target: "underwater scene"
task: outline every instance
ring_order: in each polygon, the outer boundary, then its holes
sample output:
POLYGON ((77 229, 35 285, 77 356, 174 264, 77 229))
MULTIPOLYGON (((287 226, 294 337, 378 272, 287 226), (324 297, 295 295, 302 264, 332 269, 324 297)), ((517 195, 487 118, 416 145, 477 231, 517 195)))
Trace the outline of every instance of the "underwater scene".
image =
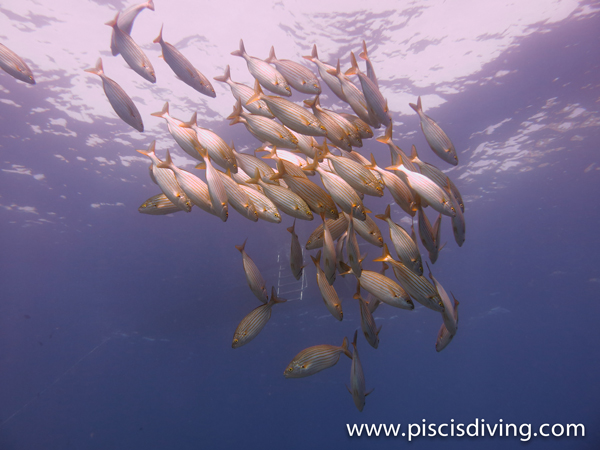
POLYGON ((161 449, 590 449, 600 449, 600 356, 597 333, 600 320, 600 207, 595 197, 600 191, 600 3, 587 0, 473 1, 318 1, 63 0, 48 2, 6 0, 0 8, 0 450, 161 449))

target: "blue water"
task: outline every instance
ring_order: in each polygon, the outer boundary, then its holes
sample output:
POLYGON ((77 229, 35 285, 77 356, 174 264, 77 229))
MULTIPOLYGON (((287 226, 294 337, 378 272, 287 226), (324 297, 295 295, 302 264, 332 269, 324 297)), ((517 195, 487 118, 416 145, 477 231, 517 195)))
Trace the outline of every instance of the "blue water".
MULTIPOLYGON (((339 344, 361 325, 353 276, 337 279, 335 286, 344 302, 344 320, 338 323, 323 306, 308 251, 304 256, 308 284, 301 299, 275 306, 271 320, 255 340, 238 350, 230 347, 238 321, 259 304, 247 287, 237 246, 248 238, 246 250, 266 277, 268 287, 277 282, 278 254, 286 262, 292 219, 285 215, 282 224, 251 223, 232 210, 226 223, 199 210, 163 217, 138 214, 137 207, 159 189, 148 179, 147 162, 141 158, 125 165, 119 160, 158 137, 160 157, 167 147, 181 155, 162 122, 145 113, 159 110, 170 94, 159 82, 150 89, 130 69, 122 72, 146 88, 147 97, 132 96, 144 108, 146 133, 133 132, 111 111, 85 122, 65 102, 78 100, 65 94, 83 76, 93 102, 107 106, 99 81, 82 72, 101 54, 107 60, 109 28, 101 29, 103 46, 90 49, 81 68, 59 72, 35 67, 33 33, 21 32, 20 52, 40 78, 35 86, 28 86, 0 71, 2 90, 1 117, 0 236, 0 449, 270 449, 381 448, 592 449, 600 448, 597 326, 600 315, 597 290, 600 285, 600 214, 594 193, 599 191, 600 89, 600 15, 589 12, 547 25, 521 38, 470 76, 453 81, 459 92, 445 94, 408 79, 383 78, 379 83, 416 96, 438 95, 446 102, 429 112, 453 139, 461 164, 449 172, 466 201, 467 240, 459 249, 445 217, 442 240, 449 242, 432 268, 437 279, 460 300, 458 333, 446 349, 436 354, 434 344, 441 321, 438 315, 419 306, 412 313, 382 305, 374 317, 383 326, 377 351, 359 337, 358 346, 368 389, 375 388, 359 414, 344 385, 349 383, 349 360, 343 356, 336 366, 307 379, 284 379, 282 370, 301 349, 318 344, 339 344), (526 443, 515 437, 418 437, 409 444, 406 437, 349 437, 346 424, 472 423, 477 419, 490 423, 532 424, 532 434, 542 424, 584 424, 586 437, 533 437, 526 443), (93 148, 85 142, 94 134, 105 142, 93 148), (481 132, 506 120, 490 135, 481 132)), ((415 142, 423 159, 446 169, 427 147, 414 113, 394 114, 394 139, 405 151, 415 142)), ((322 35, 313 42, 337 50, 327 57, 330 63, 360 49, 363 12, 338 15, 338 26, 353 24, 350 41, 340 42, 322 35)), ((230 127, 220 114, 209 108, 210 128, 249 152, 260 144, 240 124, 230 127)), ((395 25, 385 22, 383 33, 375 34, 373 22, 366 29, 372 59, 395 25)), ((372 140, 360 150, 363 156, 373 152, 381 166, 389 161, 387 147, 372 140)), ((379 270, 380 249, 367 245, 366 269, 379 270)), ((381 213, 392 198, 388 193, 381 199, 370 197, 365 202, 374 213, 381 213)), ((320 221, 316 220, 295 225, 302 244, 320 221)), ((243 78, 243 60, 227 56, 234 80, 243 78)), ((228 87, 214 81, 215 89, 226 102, 225 115, 233 104, 228 87)), ((212 102, 179 83, 190 96, 188 108, 212 102)), ((222 66, 203 61, 206 76, 222 75, 222 66)), ((9 5, 0 10, 4 22, 19 22, 9 5)), ((91 27, 112 17, 108 8, 104 18, 84 17, 91 27)), ((328 105, 344 106, 324 86, 328 105)), ((266 56, 268 50, 255 42, 251 54, 266 56)), ((41 18, 32 18, 40 33, 48 30, 41 18)), ((240 36, 233 32, 229 48, 234 50, 240 36)), ((160 22, 160 3, 151 19, 160 22)), ((378 224, 389 244, 386 225, 378 224)), ((297 6, 280 4, 292 14, 297 6)), ((0 42, 12 47, 0 31, 0 42)), ((301 50, 308 55, 313 40, 301 50)), ((308 97, 294 93, 295 102, 308 97)), ((384 65, 381 54, 375 70, 384 65)), ((294 29, 288 22, 279 29, 294 29)))

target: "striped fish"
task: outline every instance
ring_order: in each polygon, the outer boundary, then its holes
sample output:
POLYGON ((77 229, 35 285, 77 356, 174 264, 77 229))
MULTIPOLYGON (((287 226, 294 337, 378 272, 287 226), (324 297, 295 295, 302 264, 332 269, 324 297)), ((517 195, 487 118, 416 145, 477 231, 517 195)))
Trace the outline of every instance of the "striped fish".
POLYGON ((447 329, 450 334, 456 334, 457 328, 456 318, 454 316, 454 309, 451 301, 447 293, 441 284, 436 280, 428 266, 429 272, 429 276, 434 284, 437 291, 444 305, 444 310, 442 313, 443 322, 447 329))
POLYGON ((197 140, 201 147, 207 151, 211 161, 217 164, 224 169, 229 170, 233 173, 237 173, 238 168, 237 161, 232 148, 218 135, 211 130, 197 126, 197 117, 195 112, 194 114, 189 122, 183 122, 179 124, 179 127, 191 129, 195 132, 197 140))
POLYGON ((229 65, 227 65, 223 76, 214 77, 214 80, 228 84, 235 99, 241 101, 241 105, 252 114, 259 115, 270 118, 275 118, 269 110, 265 102, 263 101, 258 101, 251 104, 247 104, 248 100, 254 95, 254 91, 252 88, 241 83, 235 82, 231 79, 229 65))
MULTIPOLYGON (((203 161, 200 151, 201 146, 195 131, 188 127, 182 127, 183 121, 171 117, 169 111, 169 104, 167 101, 160 112, 156 112, 151 114, 153 116, 165 119, 170 133, 177 143, 185 152, 185 153, 198 160, 203 161)), ((195 112, 190 122, 195 120, 195 112)))
POLYGON ((345 263, 343 254, 344 252, 344 248, 347 236, 347 231, 346 231, 337 239, 336 248, 335 250, 336 254, 336 261, 337 261, 336 265, 338 269, 339 272, 340 270, 340 262, 345 263))
POLYGON ((240 186, 248 196, 254 205, 259 219, 273 223, 280 223, 282 219, 280 214, 277 208, 273 202, 261 192, 260 192, 245 184, 240 184, 240 186))
POLYGON ((463 245, 465 238, 466 228, 465 221, 462 209, 459 204, 459 200, 451 192, 451 196, 454 201, 455 207, 457 214, 451 218, 454 237, 455 237, 455 240, 459 247, 463 245))
POLYGON ((161 26, 159 36, 153 42, 161 45, 163 59, 170 67, 179 79, 200 93, 210 97, 215 98, 216 94, 213 87, 210 82, 201 72, 197 70, 187 58, 172 45, 164 41, 162 35, 163 27, 161 26))
POLYGON ((435 154, 448 163, 455 166, 458 164, 458 158, 453 144, 446 134, 433 119, 424 114, 422 107, 420 95, 417 104, 408 103, 415 112, 419 115, 421 128, 428 143, 435 154))
POLYGON ((275 96, 265 95, 261 90, 259 81, 256 80, 254 88, 254 94, 248 101, 250 104, 256 101, 261 100, 265 102, 273 115, 282 122, 283 125, 301 134, 312 136, 327 136, 327 130, 316 116, 311 113, 304 108, 288 100, 275 96))
POLYGON ((336 76, 340 81, 346 101, 358 117, 371 126, 375 128, 380 128, 381 124, 378 122, 376 117, 369 114, 366 100, 363 94, 352 82, 348 77, 341 72, 339 58, 338 60, 336 70, 330 70, 329 73, 336 76))
MULTIPOLYGON (((367 242, 378 247, 383 247, 383 238, 381 233, 377 225, 369 215, 365 213, 365 221, 354 221, 354 226, 355 230, 358 234, 362 238, 367 242)), ((349 219, 349 215, 345 218, 349 219)))
POLYGON ((387 127, 391 124, 391 120, 386 99, 384 99, 376 83, 375 83, 365 74, 359 68, 353 52, 350 53, 352 67, 344 74, 349 75, 357 74, 359 78, 364 96, 367 104, 367 108, 370 113, 370 117, 376 116, 378 122, 379 122, 387 127))
POLYGON ((436 243, 436 235, 431 225, 429 220, 418 202, 417 201, 418 219, 418 225, 419 235, 422 243, 424 247, 425 247, 429 254, 435 253, 437 244, 436 243))
POLYGON ((357 277, 361 276, 362 269, 360 261, 360 251, 354 228, 354 221, 352 215, 348 215, 347 218, 348 222, 347 237, 347 252, 349 264, 353 272, 357 277))
POLYGON ((32 71, 22 58, 2 44, 0 44, 0 67, 10 75, 18 80, 23 81, 34 86, 35 82, 32 71))
MULTIPOLYGON (((117 24, 120 30, 129 35, 130 36, 134 21, 137 16, 142 10, 146 8, 154 12, 154 5, 153 0, 148 0, 148 1, 137 5, 133 5, 129 7, 120 13, 119 18, 117 24)), ((111 35, 111 51, 113 56, 116 56, 120 53, 116 46, 114 29, 111 35)))
POLYGON ((391 264, 396 277, 412 298, 420 303, 424 306, 435 311, 440 312, 444 311, 444 305, 440 297, 435 288, 425 277, 417 275, 402 263, 391 258, 387 247, 384 243, 383 256, 372 261, 384 261, 391 264))
POLYGON ((155 72, 149 59, 131 37, 120 29, 117 24, 118 22, 119 14, 118 12, 115 18, 105 24, 112 27, 115 37, 115 41, 116 47, 130 67, 141 76, 152 83, 156 82, 155 72))
POLYGON ((334 241, 328 228, 325 218, 323 214, 321 214, 321 218, 323 222, 323 247, 324 267, 324 271, 327 281, 332 286, 336 277, 337 261, 337 257, 335 248, 334 241))
POLYGON ((137 210, 141 213, 151 215, 165 215, 174 213, 182 210, 171 202, 163 192, 147 199, 137 210))
POLYGON ((440 246, 441 238, 441 226, 442 214, 440 213, 434 224, 433 228, 434 244, 434 251, 429 252, 429 258, 433 265, 436 262, 439 255, 439 251, 443 248, 444 244, 440 246))
POLYGON ((290 133, 290 131, 282 125, 268 118, 262 116, 244 113, 242 111, 241 102, 238 100, 231 115, 226 119, 231 120, 230 125, 238 123, 243 123, 249 132, 262 143, 267 142, 282 148, 292 149, 296 149, 298 141, 296 137, 290 133))
MULTIPOLYGON (((436 342, 436 351, 439 352, 441 351, 450 343, 454 336, 454 334, 451 334, 447 329, 444 323, 442 323, 438 335, 436 342)), ((453 314, 456 323, 458 323, 458 307, 459 303, 453 296, 454 300, 453 314)))
MULTIPOLYGON (((99 57, 95 68, 86 69, 85 72, 96 74, 101 78, 104 91, 107 98, 113 109, 123 121, 138 131, 143 132, 144 128, 141 116, 136 106, 132 100, 127 94, 116 82, 109 78, 104 74, 102 61, 99 57)), ((1 46, 0 51, 1 54, 1 46)))
POLYGON ((375 323, 370 306, 371 306, 370 302, 365 301, 360 294, 360 283, 357 287, 357 291, 354 295, 353 298, 358 300, 359 302, 361 317, 361 328, 368 343, 374 348, 378 348, 379 340, 378 336, 381 330, 381 325, 378 329, 375 323))
POLYGON ((298 218, 304 220, 313 220, 313 215, 305 201, 292 191, 282 186, 268 182, 266 182, 261 177, 258 169, 255 170, 255 176, 247 183, 257 184, 262 187, 265 195, 276 205, 278 209, 292 217, 298 218))
POLYGON ((391 239, 399 259, 411 270, 418 275, 423 275, 423 269, 421 257, 418 247, 411 237, 404 229, 404 228, 392 221, 390 214, 390 205, 388 205, 384 214, 374 216, 377 218, 387 222, 390 232, 390 239, 391 239))
MULTIPOLYGON (((348 222, 345 215, 341 214, 338 219, 326 219, 327 225, 333 240, 337 239, 347 230, 348 222)), ((311 234, 308 239, 305 247, 308 251, 323 247, 324 231, 324 227, 321 223, 311 234)))
MULTIPOLYGON (((359 148, 363 146, 361 135, 357 127, 345 117, 338 113, 329 109, 321 108, 336 124, 340 126, 343 131, 348 137, 349 142, 352 147, 359 147, 359 148)), ((357 153, 355 152, 347 152, 350 153, 357 153)))
POLYGON ((218 217, 224 222, 228 219, 228 210, 227 195, 223 181, 217 170, 215 169, 207 152, 204 148, 199 149, 205 162, 196 166, 196 168, 206 169, 206 179, 213 210, 218 217))
POLYGON ((429 178, 419 173, 411 171, 402 165, 387 167, 386 170, 396 170, 400 171, 399 175, 406 179, 408 185, 434 209, 438 212, 451 217, 456 216, 456 211, 453 203, 450 199, 451 195, 441 188, 429 178))
POLYGON ((313 375, 318 372, 333 366, 339 361, 339 358, 342 353, 352 359, 352 355, 348 349, 348 339, 345 337, 341 346, 323 345, 319 345, 307 348, 298 353, 285 369, 284 374, 285 378, 298 378, 313 375))
POLYGON ((314 159, 315 155, 316 147, 319 145, 313 136, 306 136, 296 132, 293 130, 289 130, 294 136, 298 141, 297 146, 297 150, 306 156, 314 159))
POLYGON ((247 238, 241 246, 236 245, 235 247, 242 255, 244 272, 250 289, 259 300, 264 303, 268 303, 268 294, 266 288, 266 283, 258 268, 251 258, 247 254, 245 250, 247 238))
POLYGON ((314 114, 327 130, 327 136, 334 145, 345 150, 350 151, 352 150, 351 142, 349 136, 339 123, 324 110, 320 107, 319 96, 317 96, 312 100, 304 100, 305 106, 312 108, 314 114))
POLYGON ((138 152, 146 156, 152 160, 152 166, 151 170, 154 179, 163 192, 171 202, 184 211, 189 212, 192 204, 190 200, 177 182, 174 174, 170 169, 157 167, 162 161, 155 155, 155 141, 152 141, 147 150, 135 150, 138 152))
POLYGON ((300 280, 302 276, 304 266, 303 263, 303 258, 302 249, 300 245, 298 236, 295 232, 295 226, 296 220, 295 218, 292 227, 287 228, 287 231, 291 233, 292 237, 291 241, 290 256, 290 265, 292 273, 296 279, 296 280, 300 280))
POLYGON ((339 215, 336 205, 332 198, 326 191, 306 177, 302 178, 288 175, 287 169, 282 160, 277 160, 278 173, 271 178, 276 179, 281 176, 288 186, 290 190, 298 195, 306 202, 310 209, 318 214, 322 214, 331 219, 337 219, 339 215))
POLYGON ((355 405, 361 413, 365 404, 365 397, 373 391, 366 392, 366 388, 363 370, 361 365, 357 348, 357 331, 355 331, 354 339, 352 343, 353 347, 353 353, 350 377, 350 387, 346 386, 353 398, 355 405))
MULTIPOLYGON (((243 171, 244 172, 249 175, 254 174, 258 168, 261 177, 270 177, 275 175, 275 171, 264 161, 256 156, 245 153, 236 152, 234 147, 232 147, 233 153, 237 162, 243 171)), ((247 178, 250 179, 250 176, 247 178)))
POLYGON ((317 284, 324 302, 330 313, 340 322, 343 318, 343 314, 341 302, 335 289, 329 281, 325 272, 321 269, 320 265, 321 251, 319 250, 316 257, 310 256, 315 265, 317 272, 317 284))
POLYGON ((374 70, 372 63, 369 58, 368 55, 366 44, 366 43, 363 39, 363 50, 359 55, 359 57, 366 61, 367 73, 368 78, 370 79, 375 86, 378 86, 378 81, 376 76, 374 70))
POLYGON ((232 348, 238 348, 248 343, 257 336, 264 327, 270 318, 272 306, 277 303, 282 303, 287 301, 286 299, 277 297, 275 287, 272 287, 271 299, 265 304, 259 306, 250 312, 239 324, 234 333, 232 344, 232 348))
POLYGON ((282 95, 287 97, 292 95, 291 90, 285 78, 274 68, 266 62, 258 58, 250 56, 246 53, 243 40, 240 40, 239 50, 236 50, 230 54, 236 56, 240 56, 246 60, 248 69, 252 76, 259 81, 264 88, 279 95, 282 95))
MULTIPOLYGON (((366 301, 369 311, 373 314, 382 302, 377 298, 370 293, 369 293, 367 297, 366 301)), ((385 272, 390 267, 384 262, 382 262, 382 268, 379 273, 385 276, 385 272)))
MULTIPOLYGON (((360 276, 357 279, 361 287, 383 302, 390 305, 398 308, 410 310, 414 309, 414 305, 407 292, 397 283, 384 275, 376 272, 363 269, 360 276)), ((349 273, 353 273, 350 267, 342 263, 341 265, 344 271, 343 274, 349 273)))
POLYGON ((318 80, 314 73, 300 64, 290 60, 276 58, 273 45, 268 58, 264 61, 266 62, 275 65, 276 69, 282 74, 290 86, 300 92, 307 94, 321 94, 321 88, 318 80))
POLYGON ((227 169, 227 174, 217 170, 216 172, 220 176, 224 186, 227 198, 227 203, 231 206, 244 217, 254 222, 258 222, 258 213, 252 201, 248 195, 237 182, 234 181, 231 177, 231 173, 230 169, 227 169))
POLYGON ((373 175, 377 180, 380 184, 384 185, 382 177, 377 171, 372 168, 372 162, 363 156, 363 155, 356 151, 348 152, 342 151, 341 153, 343 157, 353 160, 359 164, 364 166, 370 170, 373 175))
POLYGON ((364 166, 370 169, 378 172, 381 177, 383 183, 391 194, 396 204, 404 211, 412 217, 414 217, 416 213, 416 205, 414 196, 412 191, 402 179, 394 174, 379 167, 376 162, 372 153, 371 156, 371 164, 364 166))
POLYGON ((353 124, 358 131, 361 139, 366 139, 373 138, 374 134, 369 125, 364 121, 358 117, 350 114, 344 113, 340 113, 341 116, 345 118, 351 123, 353 124))
POLYGON ((177 167, 173 163, 169 151, 167 150, 166 160, 157 165, 158 168, 164 168, 169 169, 175 174, 176 180, 179 185, 191 201, 201 209, 213 215, 217 215, 213 210, 208 187, 205 182, 193 174, 177 167))
POLYGON ((321 148, 321 154, 323 158, 329 159, 333 166, 335 173, 341 177, 352 187, 358 191, 368 195, 379 197, 383 196, 383 188, 381 184, 375 177, 369 169, 351 159, 340 156, 331 155, 325 140, 321 148))
POLYGON ((392 138, 393 124, 390 124, 386 129, 385 135, 380 137, 376 139, 377 141, 388 145, 391 154, 392 166, 396 166, 402 164, 404 164, 407 169, 414 172, 418 172, 418 169, 408 156, 398 147, 394 144, 392 138))
POLYGON ((323 80, 338 98, 347 103, 346 97, 343 92, 340 82, 337 76, 331 74, 330 71, 335 71, 335 68, 319 60, 318 55, 316 44, 313 47, 312 52, 310 56, 303 56, 303 58, 308 60, 316 64, 320 75, 323 80))

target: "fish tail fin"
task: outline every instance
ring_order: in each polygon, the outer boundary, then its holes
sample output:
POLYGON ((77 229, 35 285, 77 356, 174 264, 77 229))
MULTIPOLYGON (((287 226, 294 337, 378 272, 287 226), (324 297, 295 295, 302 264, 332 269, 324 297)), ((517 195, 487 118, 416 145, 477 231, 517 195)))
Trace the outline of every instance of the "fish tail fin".
POLYGON ((341 276, 351 273, 353 273, 351 267, 342 261, 340 261, 339 264, 342 271, 339 272, 341 276))
POLYGON ((197 112, 194 112, 192 116, 189 121, 185 122, 181 122, 179 125, 179 127, 186 128, 191 128, 195 125, 197 125, 197 112))
POLYGON ((153 43, 161 43, 161 45, 164 41, 163 40, 162 33, 164 25, 163 23, 161 26, 161 28, 158 37, 153 40, 153 43))
POLYGON ((136 150, 138 153, 151 157, 151 155, 157 156, 155 154, 155 145, 156 141, 154 140, 149 146, 147 150, 136 150))
POLYGON ((245 181, 247 182, 245 183, 252 184, 258 184, 260 179, 260 173, 258 168, 256 168, 255 171, 254 176, 245 181))
POLYGON ((198 163, 195 167, 195 169, 204 170, 206 169, 206 164, 205 162, 202 162, 198 163))
POLYGON ((287 299, 278 297, 277 294, 275 287, 273 285, 272 290, 271 297, 269 301, 270 304, 273 305, 277 303, 283 303, 287 301, 287 299))
MULTIPOLYGON (((358 73, 359 71, 358 65, 355 57, 353 52, 351 52, 351 63, 352 67, 345 72, 345 75, 354 75, 358 73)), ((339 64, 339 59, 338 61, 338 66, 339 64)))
POLYGON ((384 136, 381 136, 376 139, 379 142, 386 144, 388 144, 392 142, 392 123, 390 123, 390 124, 386 129, 384 136))
POLYGON ((387 244, 384 243, 383 246, 382 256, 373 260, 375 262, 388 261, 392 260, 392 258, 390 254, 388 249, 387 244))
POLYGON ((96 66, 93 68, 85 69, 85 73, 86 72, 94 74, 101 76, 104 74, 102 62, 102 60, 100 57, 97 61, 96 66))
POLYGON ((409 106, 419 114, 422 113, 422 108, 421 99, 419 95, 418 99, 417 104, 409 103, 409 106))
POLYGON ((303 56, 303 58, 312 62, 315 62, 315 60, 318 60, 318 56, 316 44, 314 44, 312 50, 311 55, 309 56, 303 56))
POLYGON ((257 101, 260 100, 263 93, 262 88, 261 90, 260 84, 258 80, 255 80, 254 91, 254 93, 249 99, 246 103, 246 105, 248 105, 257 101))
POLYGON ((152 116, 161 117, 161 118, 165 118, 169 116, 169 104, 167 101, 160 112, 151 113, 152 116))
POLYGON ((374 169, 378 167, 373 154, 371 152, 370 157, 371 165, 365 165, 366 168, 370 169, 374 169))
POLYGON ((360 292, 360 283, 357 279, 357 283, 356 292, 353 296, 353 298, 359 300, 357 299, 362 299, 360 292))
POLYGON ((413 143, 411 150, 411 158, 410 156, 411 161, 416 161, 414 160, 418 159, 418 154, 416 148, 416 147, 413 143))
POLYGON ((242 39, 240 39, 239 48, 239 50, 236 50, 231 53, 231 55, 236 56, 244 57, 246 54, 245 47, 242 39))
POLYGON ((315 257, 314 258, 311 254, 310 256, 312 260, 316 267, 319 267, 320 263, 321 254, 321 250, 320 249, 315 257))
POLYGON ((272 63, 277 60, 277 59, 275 55, 274 46, 272 46, 270 50, 269 56, 264 61, 268 63, 272 63))
POLYGON ((368 60, 368 54, 365 40, 364 39, 362 43, 363 49, 363 50, 359 55, 360 58, 366 60, 368 60))
POLYGON ((247 237, 246 239, 242 245, 236 245, 235 248, 242 253, 244 252, 245 246, 247 242, 247 237))
POLYGON ((355 330, 355 332, 352 344, 355 349, 356 349, 357 340, 357 336, 358 330, 355 330))
POLYGON ((345 336, 342 345, 342 349, 344 353, 347 356, 351 359, 352 359, 352 354, 349 352, 348 347, 348 340, 345 336))
POLYGON ((272 146, 272 148, 270 151, 265 148, 269 145, 265 144, 262 144, 264 145, 255 151, 265 151, 269 153, 261 158, 266 159, 278 159, 278 156, 276 150, 276 146, 272 146))
POLYGON ((240 101, 239 98, 234 106, 233 111, 226 119, 228 120, 232 120, 234 122, 230 123, 232 124, 240 122, 240 118, 242 111, 241 99, 240 101))
POLYGON ((303 171, 308 172, 315 171, 319 166, 319 156, 317 155, 316 154, 314 160, 310 163, 303 166, 301 168, 303 171))
POLYGON ((292 226, 287 228, 287 231, 291 233, 292 234, 294 234, 295 230, 295 226, 296 220, 295 218, 292 226))
POLYGON ((107 25, 113 28, 117 27, 117 23, 119 16, 120 12, 117 12, 115 18, 110 21, 105 23, 105 25, 107 25))
POLYGON ((304 100, 304 102, 305 106, 311 108, 318 104, 318 95, 313 99, 308 99, 304 100))
POLYGON ((159 168, 165 168, 173 170, 177 169, 172 160, 169 149, 168 151, 167 149, 165 160, 156 165, 159 168))
POLYGON ((217 76, 213 78, 214 80, 227 83, 230 79, 231 81, 230 73, 230 69, 229 65, 227 65, 223 76, 217 76))
POLYGON ((150 11, 155 11, 155 6, 153 0, 148 0, 148 2, 146 4, 146 8, 152 10, 150 11))
POLYGON ((385 214, 375 215, 376 219, 377 218, 381 220, 386 221, 391 218, 390 213, 390 205, 388 204, 384 213, 385 214))

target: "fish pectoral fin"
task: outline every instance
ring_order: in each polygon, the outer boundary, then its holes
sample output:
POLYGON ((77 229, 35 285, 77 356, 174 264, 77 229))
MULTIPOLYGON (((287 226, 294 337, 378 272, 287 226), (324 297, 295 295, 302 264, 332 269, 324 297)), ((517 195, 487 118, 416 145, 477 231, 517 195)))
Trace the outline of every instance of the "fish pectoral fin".
POLYGON ((350 389, 347 385, 345 385, 349 393, 352 395, 352 391, 350 389))
POLYGON ((365 397, 372 393, 374 390, 374 388, 371 389, 371 390, 365 393, 365 397))

